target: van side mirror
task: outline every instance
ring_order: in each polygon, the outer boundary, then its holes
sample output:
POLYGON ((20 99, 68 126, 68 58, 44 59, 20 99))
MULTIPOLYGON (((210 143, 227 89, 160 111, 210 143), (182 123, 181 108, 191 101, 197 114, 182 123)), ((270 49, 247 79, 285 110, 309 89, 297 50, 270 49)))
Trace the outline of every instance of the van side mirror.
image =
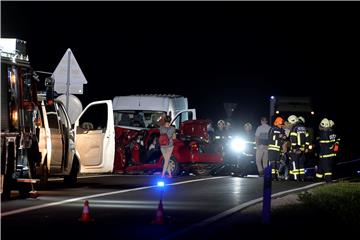
POLYGON ((52 105, 54 101, 54 86, 55 82, 54 78, 50 77, 49 77, 45 79, 46 94, 46 98, 47 104, 52 105))

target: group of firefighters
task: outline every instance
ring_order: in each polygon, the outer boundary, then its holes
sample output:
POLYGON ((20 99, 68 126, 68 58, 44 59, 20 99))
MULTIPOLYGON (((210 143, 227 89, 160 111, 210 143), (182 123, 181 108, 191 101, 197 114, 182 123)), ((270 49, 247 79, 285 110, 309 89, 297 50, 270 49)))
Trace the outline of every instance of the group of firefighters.
MULTIPOLYGON (((316 178, 328 182, 332 181, 334 159, 336 158, 339 148, 339 142, 340 140, 334 130, 334 122, 326 118, 322 119, 319 124, 319 132, 314 143, 313 138, 313 132, 305 126, 305 119, 301 116, 290 115, 286 121, 281 117, 276 117, 271 127, 267 123, 267 119, 263 117, 261 120, 261 125, 256 129, 255 136, 252 132, 252 127, 251 123, 245 123, 243 137, 247 145, 247 156, 255 156, 257 169, 260 177, 262 176, 265 168, 270 165, 272 170, 272 176, 273 180, 277 180, 282 179, 289 180, 305 181, 305 160, 311 158, 316 155, 318 156, 318 161, 315 168, 316 178)), ((224 120, 219 120, 217 124, 219 128, 212 132, 214 140, 228 138, 231 125, 227 124, 224 120)))

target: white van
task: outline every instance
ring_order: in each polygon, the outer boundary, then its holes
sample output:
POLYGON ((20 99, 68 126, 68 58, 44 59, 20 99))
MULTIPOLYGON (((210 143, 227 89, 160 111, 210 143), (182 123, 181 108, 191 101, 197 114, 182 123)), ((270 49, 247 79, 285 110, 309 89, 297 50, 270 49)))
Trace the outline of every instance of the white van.
MULTIPOLYGON (((146 128, 157 127, 157 120, 161 115, 165 113, 173 119, 180 112, 184 110, 188 110, 188 101, 186 97, 178 95, 154 95, 151 94, 147 95, 140 95, 118 96, 114 97, 113 101, 114 119, 115 125, 135 127, 142 127, 146 128)), ((181 122, 191 119, 196 119, 196 114, 195 111, 185 112, 173 123, 178 129, 181 122), (188 115, 192 113, 192 117, 188 115)))

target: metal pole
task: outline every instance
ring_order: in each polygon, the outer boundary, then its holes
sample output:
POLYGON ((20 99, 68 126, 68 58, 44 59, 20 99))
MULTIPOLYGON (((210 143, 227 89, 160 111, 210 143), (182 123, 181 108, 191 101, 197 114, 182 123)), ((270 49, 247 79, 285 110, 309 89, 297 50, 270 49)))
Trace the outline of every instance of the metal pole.
POLYGON ((66 93, 66 110, 68 113, 69 105, 69 96, 70 80, 70 65, 71 57, 71 53, 72 52, 68 51, 68 58, 67 75, 67 79, 66 88, 67 86, 66 93))
POLYGON ((271 172, 271 164, 264 169, 264 178, 263 197, 263 214, 262 212, 263 218, 263 222, 264 224, 268 224, 270 223, 271 205, 271 185, 272 181, 271 172))

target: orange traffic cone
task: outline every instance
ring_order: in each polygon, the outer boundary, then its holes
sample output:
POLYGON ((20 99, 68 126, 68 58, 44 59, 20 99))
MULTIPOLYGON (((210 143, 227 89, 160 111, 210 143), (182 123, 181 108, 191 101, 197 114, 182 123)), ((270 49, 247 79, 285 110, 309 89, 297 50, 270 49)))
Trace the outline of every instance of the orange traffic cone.
POLYGON ((89 204, 88 200, 85 200, 84 203, 82 214, 80 218, 79 217, 79 221, 84 222, 89 222, 91 219, 89 209, 89 204))
POLYGON ((160 224, 158 225, 164 224, 164 212, 163 207, 162 200, 160 200, 156 214, 156 216, 152 223, 155 224, 160 224))

